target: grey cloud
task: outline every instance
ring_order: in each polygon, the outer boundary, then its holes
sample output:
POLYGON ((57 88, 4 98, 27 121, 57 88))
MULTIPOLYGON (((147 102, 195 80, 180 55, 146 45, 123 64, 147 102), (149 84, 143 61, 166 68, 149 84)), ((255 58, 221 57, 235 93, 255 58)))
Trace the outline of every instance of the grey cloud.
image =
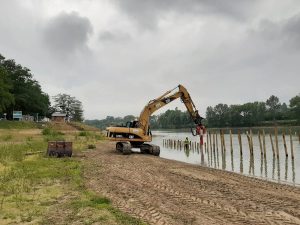
POLYGON ((277 22, 273 22, 269 20, 262 20, 259 29, 255 31, 256 35, 261 36, 262 39, 267 40, 273 42, 277 42, 277 44, 282 46, 285 48, 299 49, 300 47, 300 14, 298 14, 291 17, 281 21, 277 22))
POLYGON ((232 0, 228 1, 220 0, 142 0, 115 0, 118 6, 132 19, 140 25, 145 28, 152 29, 156 27, 158 20, 162 17, 166 15, 166 12, 174 12, 180 14, 209 15, 218 15, 233 19, 239 21, 243 21, 252 15, 253 11, 257 5, 258 0, 232 0))
POLYGON ((129 34, 121 32, 115 31, 104 31, 99 34, 99 40, 102 41, 126 41, 131 39, 131 36, 129 34))
POLYGON ((52 51, 58 52, 60 54, 67 54, 86 47, 89 35, 93 32, 93 28, 89 19, 85 17, 81 17, 77 12, 67 13, 64 12, 49 20, 44 29, 44 33, 43 34, 45 43, 49 48, 52 51))
POLYGON ((287 21, 286 22, 283 27, 283 32, 288 39, 289 41, 293 42, 294 45, 297 45, 298 49, 300 46, 300 14, 297 15, 291 18, 287 21))

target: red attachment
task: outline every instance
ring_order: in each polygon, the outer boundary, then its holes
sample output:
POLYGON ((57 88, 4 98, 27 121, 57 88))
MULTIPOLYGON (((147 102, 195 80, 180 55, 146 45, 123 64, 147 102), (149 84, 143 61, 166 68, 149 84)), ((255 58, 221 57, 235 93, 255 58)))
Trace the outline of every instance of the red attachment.
POLYGON ((201 125, 197 125, 196 129, 196 133, 200 136, 200 145, 203 145, 204 143, 203 138, 203 136, 206 132, 206 130, 205 126, 201 125))

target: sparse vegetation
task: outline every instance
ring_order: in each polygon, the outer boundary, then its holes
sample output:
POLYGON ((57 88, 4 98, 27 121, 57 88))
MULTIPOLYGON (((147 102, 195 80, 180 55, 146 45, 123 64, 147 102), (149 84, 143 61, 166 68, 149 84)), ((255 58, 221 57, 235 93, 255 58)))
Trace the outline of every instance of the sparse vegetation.
POLYGON ((56 222, 58 215, 60 220, 67 224, 71 224, 76 222, 82 224, 91 224, 97 222, 108 224, 144 224, 138 220, 128 216, 113 208, 109 200, 103 196, 99 196, 88 191, 84 184, 83 173, 83 166, 78 158, 49 158, 39 152, 46 151, 48 139, 54 139, 62 137, 67 140, 72 141, 75 154, 87 149, 87 146, 96 146, 97 141, 104 139, 100 132, 92 131, 85 131, 85 136, 80 136, 79 132, 69 131, 62 132, 55 129, 55 125, 45 127, 43 130, 34 129, 21 131, 18 129, 9 130, 9 135, 6 130, 0 130, 0 224, 17 224, 21 223, 44 224, 52 224, 56 222), (28 152, 37 154, 25 156, 28 152))
POLYGON ((37 124, 36 123, 21 121, 13 121, 3 120, 1 121, 0 122, 0 129, 30 129, 37 128, 37 124))

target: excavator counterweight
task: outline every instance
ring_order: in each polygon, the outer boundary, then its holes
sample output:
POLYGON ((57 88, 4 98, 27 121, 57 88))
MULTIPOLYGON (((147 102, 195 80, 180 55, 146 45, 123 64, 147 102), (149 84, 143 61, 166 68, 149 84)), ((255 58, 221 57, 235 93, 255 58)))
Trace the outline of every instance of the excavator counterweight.
POLYGON ((159 97, 155 99, 150 101, 144 108, 141 113, 138 120, 136 121, 127 122, 125 126, 111 126, 106 128, 107 134, 108 139, 112 141, 116 141, 116 150, 121 152, 124 154, 131 154, 131 148, 140 148, 141 153, 146 153, 155 155, 159 157, 160 151, 160 147, 146 142, 152 142, 152 136, 150 128, 150 124, 149 120, 151 115, 156 111, 173 101, 180 98, 185 105, 192 119, 196 125, 201 124, 202 118, 199 114, 186 88, 180 85, 173 89, 168 91, 159 97), (176 91, 174 90, 179 89, 176 91))

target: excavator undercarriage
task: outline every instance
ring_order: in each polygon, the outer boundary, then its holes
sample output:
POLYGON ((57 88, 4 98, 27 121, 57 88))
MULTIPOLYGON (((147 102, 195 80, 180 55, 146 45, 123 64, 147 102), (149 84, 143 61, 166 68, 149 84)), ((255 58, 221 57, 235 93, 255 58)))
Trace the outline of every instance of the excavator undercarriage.
POLYGON ((141 153, 144 154, 151 154, 155 156, 159 156, 160 154, 160 147, 156 145, 150 144, 145 144, 145 143, 137 145, 138 144, 132 144, 129 142, 117 142, 116 145, 116 150, 122 153, 124 154, 122 155, 128 155, 132 153, 132 148, 139 148, 141 153))

